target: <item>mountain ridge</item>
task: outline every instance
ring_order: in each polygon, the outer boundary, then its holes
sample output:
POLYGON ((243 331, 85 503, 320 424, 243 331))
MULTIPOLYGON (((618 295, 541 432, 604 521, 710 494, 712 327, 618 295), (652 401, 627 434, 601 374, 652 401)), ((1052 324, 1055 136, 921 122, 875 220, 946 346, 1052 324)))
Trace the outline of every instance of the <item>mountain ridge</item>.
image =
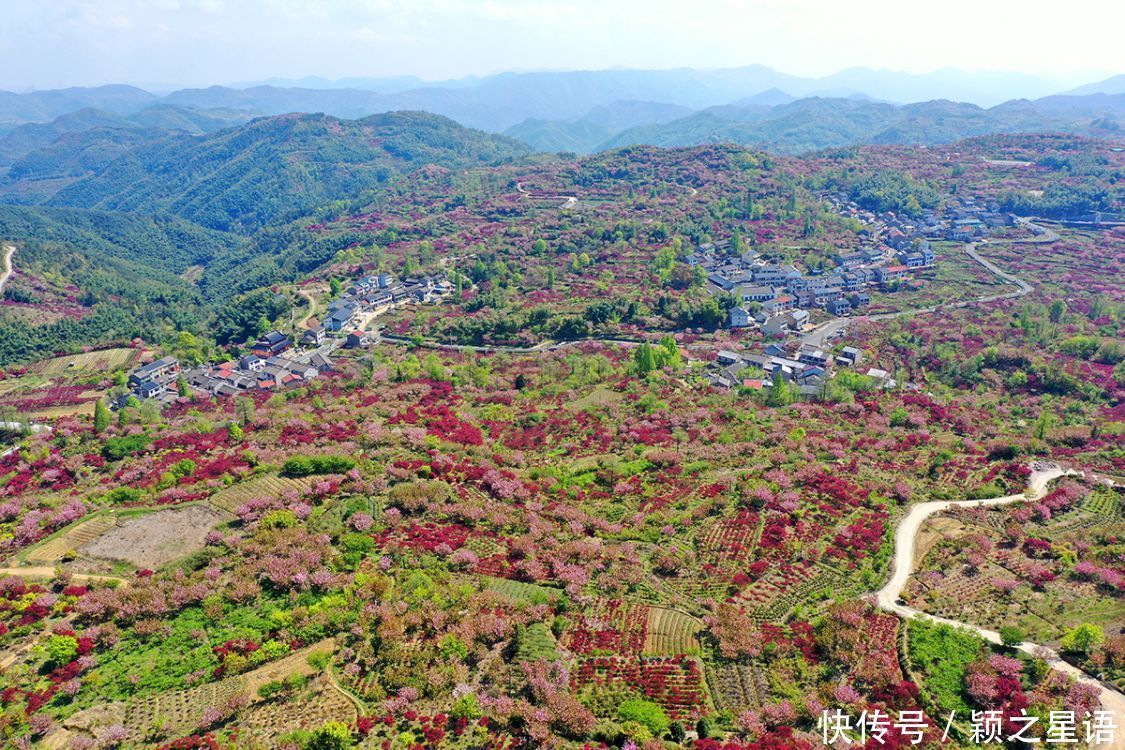
MULTIPOLYGON (((759 64, 720 69, 626 69, 512 72, 447 81, 426 81, 410 76, 330 80, 314 78, 182 89, 160 96, 132 87, 119 85, 26 93, 0 92, 0 132, 26 122, 46 122, 66 112, 90 106, 125 115, 158 102, 213 108, 249 109, 264 115, 294 111, 317 112, 353 119, 383 111, 422 110, 448 116, 468 126, 501 132, 530 118, 549 120, 578 119, 595 107, 625 100, 654 101, 699 109, 739 101, 777 88, 798 99, 816 95, 845 98, 855 96, 905 103, 945 97, 990 107, 1012 98, 1036 98, 1069 91, 1074 86, 1022 73, 989 72, 973 73, 949 69, 920 74, 852 67, 825 77, 793 76, 759 64), (278 87, 269 83, 298 84, 278 87)), ((1086 85, 1088 92, 1118 93, 1113 78, 1086 85)))
MULTIPOLYGON (((529 154, 531 149, 515 140, 462 127, 450 119, 427 113, 400 112, 374 115, 358 120, 345 120, 322 114, 293 114, 261 118, 208 135, 162 134, 128 148, 92 174, 65 185, 41 202, 52 206, 121 211, 164 211, 220 231, 241 231, 303 215, 309 210, 332 201, 349 199, 392 178, 396 174, 433 164, 454 169, 475 164, 500 163, 529 154)), ((0 199, 19 188, 19 180, 0 184, 0 199)), ((44 175, 22 174, 21 180, 33 180, 44 175)))

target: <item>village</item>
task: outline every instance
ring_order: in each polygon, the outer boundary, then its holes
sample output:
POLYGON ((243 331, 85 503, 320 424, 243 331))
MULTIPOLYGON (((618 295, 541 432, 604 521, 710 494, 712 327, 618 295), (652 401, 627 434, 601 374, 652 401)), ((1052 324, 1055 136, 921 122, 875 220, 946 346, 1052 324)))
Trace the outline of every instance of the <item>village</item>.
POLYGON ((127 380, 128 391, 110 402, 113 409, 124 408, 133 399, 140 401, 152 400, 164 405, 174 403, 177 399, 196 394, 216 397, 289 390, 299 387, 333 369, 332 355, 339 349, 353 350, 367 348, 372 342, 371 323, 380 315, 398 306, 438 302, 454 289, 443 273, 396 281, 391 274, 381 273, 361 278, 328 305, 323 321, 316 326, 288 335, 277 330, 269 331, 247 346, 248 352, 237 358, 190 367, 169 355, 134 369, 127 380))
MULTIPOLYGON (((729 310, 728 324, 731 329, 757 329, 767 341, 761 352, 740 354, 732 351, 721 351, 707 375, 709 384, 721 387, 769 388, 776 377, 794 384, 803 396, 820 393, 834 366, 859 367, 863 354, 853 347, 845 347, 837 357, 825 353, 826 343, 821 336, 801 335, 813 328, 812 312, 821 311, 834 318, 845 318, 871 304, 870 289, 891 292, 914 274, 935 264, 935 255, 929 243, 939 240, 971 242, 986 238, 992 229, 1014 225, 1015 217, 999 212, 996 206, 979 206, 973 198, 951 200, 942 213, 927 209, 915 217, 864 209, 842 192, 822 196, 835 213, 860 223, 860 247, 831 256, 835 266, 830 270, 812 270, 806 274, 791 264, 776 264, 771 256, 747 249, 734 258, 729 252, 730 240, 700 245, 686 260, 706 272, 708 292, 734 295, 738 303, 729 310), (757 373, 761 377, 747 378, 745 370, 757 373)), ((883 388, 897 385, 889 373, 873 368, 862 374, 874 378, 883 388)), ((837 335, 843 335, 843 326, 835 329, 837 335)))
MULTIPOLYGON (((864 209, 842 192, 821 196, 834 212, 861 224, 859 247, 832 255, 833 268, 803 271, 771 254, 746 250, 734 256, 728 239, 699 245, 685 262, 704 271, 709 293, 734 295, 738 302, 729 310, 728 325, 732 330, 759 330, 766 342, 755 352, 720 351, 706 373, 706 382, 717 387, 769 388, 777 378, 792 384, 803 397, 821 393, 835 367, 861 368, 863 353, 849 345, 833 356, 826 336, 811 333, 823 328, 822 320, 843 319, 871 304, 871 291, 892 292, 919 271, 935 266, 935 255, 929 243, 939 240, 971 242, 985 238, 992 229, 1012 225, 1014 218, 968 198, 952 200, 942 211, 924 210, 916 217, 864 209)), ((132 398, 169 404, 187 395, 231 396, 254 392, 291 390, 332 370, 335 351, 367 348, 378 334, 371 330, 374 319, 400 305, 438 303, 455 289, 444 273, 397 280, 389 272, 364 275, 328 304, 316 326, 286 334, 274 329, 246 346, 247 353, 229 360, 187 366, 167 356, 132 371, 126 392, 112 402, 114 409, 124 407, 132 398)), ((889 373, 873 368, 860 372, 887 388, 898 385, 889 373)), ((843 325, 832 329, 833 337, 843 336, 843 325)))

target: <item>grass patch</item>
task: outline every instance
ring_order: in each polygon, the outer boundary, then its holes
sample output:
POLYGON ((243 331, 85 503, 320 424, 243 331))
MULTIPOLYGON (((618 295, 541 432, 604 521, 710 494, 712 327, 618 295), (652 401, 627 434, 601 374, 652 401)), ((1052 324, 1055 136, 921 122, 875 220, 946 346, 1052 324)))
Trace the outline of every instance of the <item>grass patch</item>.
POLYGON ((954 628, 944 624, 917 618, 908 622, 907 629, 910 661, 914 669, 922 678, 925 690, 931 695, 943 712, 955 711, 960 715, 965 715, 972 710, 967 698, 964 683, 967 665, 979 658, 986 645, 984 641, 968 631, 954 628))

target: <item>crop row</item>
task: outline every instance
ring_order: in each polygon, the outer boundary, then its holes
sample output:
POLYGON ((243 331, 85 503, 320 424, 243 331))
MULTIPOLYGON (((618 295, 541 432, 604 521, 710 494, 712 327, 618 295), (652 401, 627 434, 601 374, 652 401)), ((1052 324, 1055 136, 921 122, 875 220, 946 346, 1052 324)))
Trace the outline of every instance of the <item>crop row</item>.
POLYGON ((804 568, 795 568, 796 572, 781 575, 767 582, 753 586, 748 597, 745 593, 734 599, 746 605, 750 617, 760 621, 780 621, 797 605, 818 601, 842 588, 846 583, 846 578, 838 571, 825 565, 817 565, 804 568))
POLYGON ((697 660, 684 656, 628 659, 620 657, 596 657, 583 660, 571 677, 573 689, 578 690, 587 685, 608 686, 623 684, 637 691, 647 699, 660 704, 673 717, 679 719, 691 717, 704 706, 704 691, 701 671, 697 660))
POLYGON ((736 715, 744 711, 759 708, 764 705, 768 696, 768 686, 765 676, 756 664, 707 664, 706 669, 707 681, 720 711, 736 715))

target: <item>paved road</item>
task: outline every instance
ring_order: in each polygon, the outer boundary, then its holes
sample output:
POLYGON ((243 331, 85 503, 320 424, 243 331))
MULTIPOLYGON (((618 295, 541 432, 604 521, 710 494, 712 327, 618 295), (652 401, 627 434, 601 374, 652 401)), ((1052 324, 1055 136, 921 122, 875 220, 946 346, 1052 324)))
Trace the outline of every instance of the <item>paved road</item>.
MULTIPOLYGON (((564 203, 560 205, 560 209, 566 210, 574 208, 578 203, 578 198, 575 196, 543 194, 537 197, 548 198, 559 198, 564 199, 564 203)), ((517 191, 523 195, 531 197, 533 194, 523 186, 522 182, 516 182, 517 191)))
MULTIPOLYGON (((968 629, 995 644, 1002 644, 999 633, 967 623, 931 615, 901 603, 901 594, 914 570, 917 535, 925 521, 931 516, 954 507, 993 507, 1033 499, 1040 496, 1050 482, 1065 475, 1077 473, 1072 470, 1064 470, 1056 466, 1043 466, 1034 471, 1030 477, 1028 489, 1023 493, 982 500, 931 502, 915 505, 896 527, 894 535, 895 551, 891 578, 876 595, 877 605, 882 609, 908 619, 916 617, 968 629)), ((1055 651, 1031 642, 1023 642, 1018 648, 1022 651, 1043 658, 1054 668, 1074 677, 1077 681, 1098 687, 1103 707, 1112 711, 1122 729, 1115 743, 1098 745, 1107 750, 1119 750, 1125 747, 1125 695, 1063 660, 1055 651)))

